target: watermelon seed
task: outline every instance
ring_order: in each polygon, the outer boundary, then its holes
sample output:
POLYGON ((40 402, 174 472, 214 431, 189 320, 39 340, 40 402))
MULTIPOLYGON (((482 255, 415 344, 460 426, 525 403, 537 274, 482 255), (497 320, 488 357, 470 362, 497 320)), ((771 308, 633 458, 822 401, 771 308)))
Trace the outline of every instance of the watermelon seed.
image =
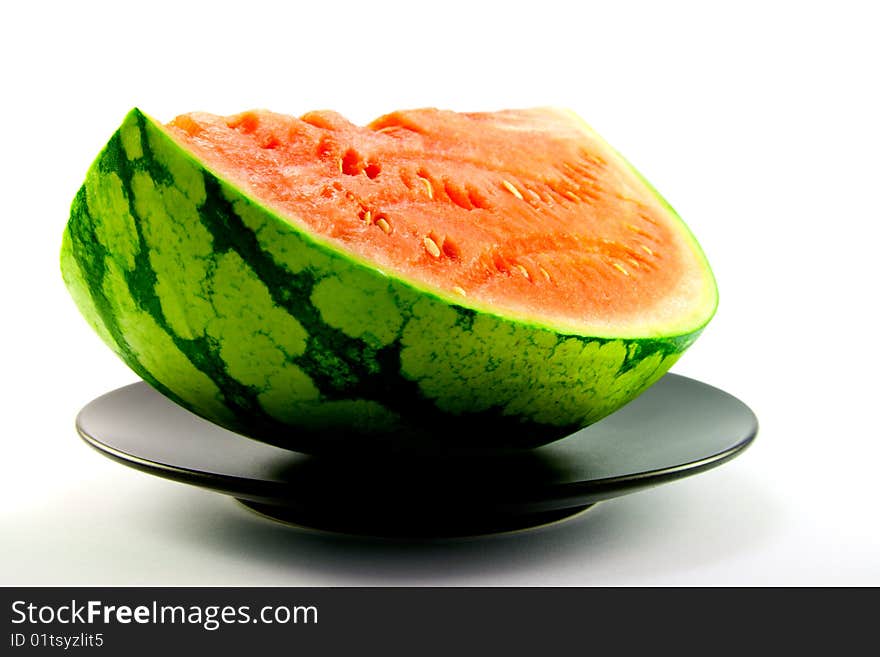
POLYGON ((517 264, 513 266, 528 280, 532 280, 528 271, 524 266, 520 264, 517 264))
POLYGON ((371 211, 367 210, 365 212, 364 210, 362 217, 363 221, 367 224, 371 224, 372 222, 372 215, 371 211))
POLYGON ((562 162, 562 168, 566 170, 567 173, 563 174, 567 177, 571 179, 577 179, 579 172, 577 168, 571 164, 567 162, 562 162))
POLYGON ((640 265, 638 261, 633 258, 627 258, 628 262, 630 262, 636 269, 640 268, 640 265))
POLYGON ((631 223, 626 223, 625 226, 628 229, 638 234, 643 235, 648 235, 645 231, 631 223))
POLYGON ((390 234, 392 232, 392 228, 386 219, 381 215, 376 221, 376 225, 386 234, 390 234))
POLYGON ((601 197, 595 187, 589 187, 585 188, 582 188, 582 193, 589 198, 595 201, 599 201, 601 197))
POLYGON ((502 180, 502 185, 511 193, 520 200, 524 200, 522 195, 520 192, 513 184, 506 180, 502 180))
POLYGON ((640 209, 638 213, 641 219, 648 223, 655 225, 657 224, 657 221, 653 218, 646 212, 640 209))
POLYGON ((451 289, 455 292, 462 296, 467 296, 466 292, 463 288, 458 286, 455 286, 451 289))
POLYGON ((424 185, 426 189, 429 199, 433 200, 434 196, 433 186, 428 178, 419 175, 419 178, 424 185))
POLYGON ((605 160, 599 156, 589 152, 583 149, 581 149, 579 154, 581 158, 587 161, 596 166, 601 167, 605 165, 605 160))
POLYGON ((541 273, 547 281, 551 281, 551 279, 550 275, 546 269, 542 266, 538 266, 541 273))
POLYGON ((567 190, 562 194, 567 198, 575 202, 580 202, 581 199, 575 194, 571 191, 567 190))
POLYGON ((613 266, 625 275, 628 276, 630 275, 628 271, 621 265, 618 263, 614 263, 613 266))
POLYGON ((641 249, 650 256, 654 256, 654 253, 650 248, 645 245, 640 245, 641 249))
POLYGON ((434 240, 430 236, 426 236, 423 240, 424 245, 429 254, 435 258, 439 258, 441 254, 440 248, 434 240))

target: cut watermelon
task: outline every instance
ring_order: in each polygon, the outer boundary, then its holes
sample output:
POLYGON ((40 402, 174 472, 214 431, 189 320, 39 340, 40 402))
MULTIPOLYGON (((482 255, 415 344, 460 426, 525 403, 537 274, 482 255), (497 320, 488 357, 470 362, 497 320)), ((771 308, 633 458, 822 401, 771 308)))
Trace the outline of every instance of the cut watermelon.
POLYGON ((697 336, 714 313, 717 297, 713 277, 699 246, 676 214, 617 153, 571 112, 550 109, 474 114, 429 110, 395 112, 359 128, 333 112, 313 112, 298 119, 262 111, 228 117, 188 114, 163 127, 134 109, 100 155, 75 200, 62 251, 62 271, 75 301, 99 334, 145 380, 192 411, 231 429, 287 447, 315 451, 346 437, 426 439, 473 446, 532 446, 555 440, 616 410, 658 379, 697 336))

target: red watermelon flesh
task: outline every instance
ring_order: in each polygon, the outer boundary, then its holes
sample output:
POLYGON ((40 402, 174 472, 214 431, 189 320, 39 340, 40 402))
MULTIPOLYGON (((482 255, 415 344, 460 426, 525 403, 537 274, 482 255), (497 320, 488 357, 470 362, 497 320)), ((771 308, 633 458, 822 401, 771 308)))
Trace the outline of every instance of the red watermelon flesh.
POLYGON ((645 337, 691 330, 705 323, 715 287, 699 246, 669 206, 615 151, 570 111, 553 109, 468 113, 423 109, 390 113, 361 128, 332 111, 312 112, 297 118, 261 110, 226 117, 196 112, 178 117, 167 126, 171 135, 207 166, 295 224, 384 271, 474 307, 585 335, 645 337))

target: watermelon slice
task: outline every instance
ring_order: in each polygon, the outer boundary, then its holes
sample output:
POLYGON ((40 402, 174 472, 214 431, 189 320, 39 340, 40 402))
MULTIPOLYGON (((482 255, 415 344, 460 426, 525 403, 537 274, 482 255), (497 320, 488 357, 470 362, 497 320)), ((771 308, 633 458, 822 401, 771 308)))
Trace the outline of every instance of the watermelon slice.
POLYGON ((74 201, 62 249, 62 272, 73 297, 96 331, 142 378, 191 411, 236 431, 286 447, 309 451, 386 439, 416 444, 424 440, 467 446, 533 446, 555 440, 618 409, 662 376, 711 319, 718 301, 714 279, 697 242, 667 203, 602 139, 570 111, 546 109, 463 114, 427 109, 392 113, 360 128, 332 111, 312 112, 298 119, 260 110, 227 117, 197 113, 180 116, 165 127, 134 109, 99 156, 74 201))

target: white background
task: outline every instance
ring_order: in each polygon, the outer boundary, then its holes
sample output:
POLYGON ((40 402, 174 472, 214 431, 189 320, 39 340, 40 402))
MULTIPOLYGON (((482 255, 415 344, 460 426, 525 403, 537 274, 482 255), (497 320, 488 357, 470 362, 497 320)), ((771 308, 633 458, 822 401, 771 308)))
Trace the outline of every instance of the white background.
POLYGON ((0 584, 504 584, 519 585, 660 584, 880 584, 880 432, 877 425, 878 357, 877 336, 880 154, 880 41, 870 3, 713 3, 447 2, 443 3, 248 2, 16 3, 6 8, 0 25, 2 214, 2 454, 0 464, 0 584), (762 423, 758 442, 743 456, 712 472, 600 505, 570 524, 526 534, 450 543, 406 544, 344 539, 305 533, 253 517, 227 498, 136 472, 102 458, 79 441, 72 423, 77 410, 94 397, 137 379, 91 332, 67 296, 56 261, 69 204, 94 156, 134 104, 163 121, 193 109, 225 114, 257 106, 293 114, 330 107, 361 123, 398 107, 438 106, 465 111, 551 104, 572 107, 630 159, 673 204, 698 236, 714 268, 721 289, 721 309, 702 337, 673 370, 728 390, 752 406, 762 423))

